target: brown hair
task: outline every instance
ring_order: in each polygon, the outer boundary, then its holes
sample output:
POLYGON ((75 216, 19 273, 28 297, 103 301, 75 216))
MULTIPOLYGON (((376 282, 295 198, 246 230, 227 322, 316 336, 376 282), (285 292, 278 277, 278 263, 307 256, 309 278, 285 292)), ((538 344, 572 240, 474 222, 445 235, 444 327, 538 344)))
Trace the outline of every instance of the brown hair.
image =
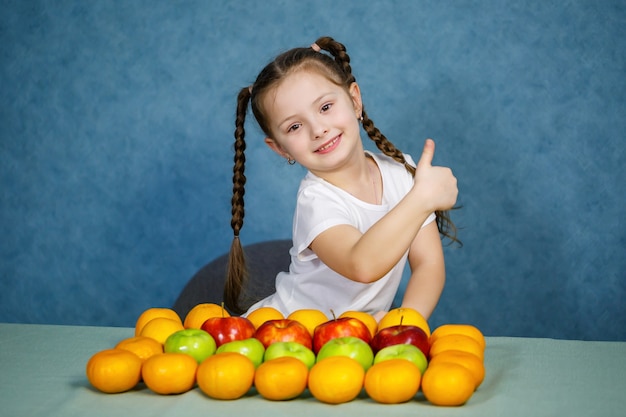
MULTIPOLYGON (((247 269, 242 246, 239 237, 244 217, 245 156, 244 152, 246 147, 244 123, 249 102, 256 120, 266 136, 273 137, 261 102, 267 91, 275 87, 288 75, 300 70, 309 70, 319 73, 335 84, 342 87, 348 92, 351 84, 356 81, 351 69, 349 56, 344 45, 329 37, 320 37, 315 43, 321 51, 311 48, 295 48, 281 54, 262 70, 252 86, 241 89, 238 95, 234 137, 235 137, 234 150, 233 186, 231 226, 234 232, 234 238, 230 250, 228 270, 224 290, 224 302, 229 309, 236 313, 243 313, 240 298, 247 279, 247 269)), ((362 113, 363 118, 362 123, 364 129, 370 138, 382 152, 404 166, 411 174, 415 174, 415 168, 408 164, 403 155, 376 127, 363 108, 362 113)), ((456 228, 451 220, 447 211, 436 211, 436 221, 440 234, 454 242, 460 243, 456 236, 456 228)))

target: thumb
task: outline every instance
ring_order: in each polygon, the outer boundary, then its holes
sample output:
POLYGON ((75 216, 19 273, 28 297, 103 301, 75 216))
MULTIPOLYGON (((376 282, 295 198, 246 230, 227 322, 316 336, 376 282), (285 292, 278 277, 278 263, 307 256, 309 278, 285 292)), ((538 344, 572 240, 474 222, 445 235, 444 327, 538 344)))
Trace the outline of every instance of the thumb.
POLYGON ((432 161, 434 156, 435 146, 435 142, 431 139, 427 139, 425 142, 422 154, 417 164, 417 168, 424 166, 431 166, 432 161))

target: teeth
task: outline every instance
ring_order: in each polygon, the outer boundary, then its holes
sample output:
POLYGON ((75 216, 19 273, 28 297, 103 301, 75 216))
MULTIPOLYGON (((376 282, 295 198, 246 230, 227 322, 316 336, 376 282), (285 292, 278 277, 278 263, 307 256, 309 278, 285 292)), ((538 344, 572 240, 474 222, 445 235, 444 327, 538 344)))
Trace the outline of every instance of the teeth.
POLYGON ((336 138, 326 145, 318 149, 318 151, 322 151, 329 148, 335 144, 337 142, 338 138, 336 138))

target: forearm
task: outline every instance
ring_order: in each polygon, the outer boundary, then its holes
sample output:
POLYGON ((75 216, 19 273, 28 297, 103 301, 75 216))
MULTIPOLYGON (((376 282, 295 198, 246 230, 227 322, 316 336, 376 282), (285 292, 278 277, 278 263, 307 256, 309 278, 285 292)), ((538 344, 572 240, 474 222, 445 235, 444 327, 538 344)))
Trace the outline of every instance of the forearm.
POLYGON ((406 288, 402 304, 403 307, 410 307, 418 311, 427 319, 428 319, 434 310, 439 300, 443 290, 446 277, 444 256, 440 238, 435 224, 432 223, 425 227, 412 246, 409 255, 409 261, 411 268, 411 276, 406 288))
POLYGON ((357 240, 349 253, 354 274, 365 278, 361 281, 370 282, 383 277, 404 255, 420 231, 423 224, 431 213, 425 210, 416 211, 410 202, 401 201, 398 205, 369 229, 357 240))
POLYGON ((415 208, 421 204, 412 201, 408 196, 401 201, 389 212, 364 233, 351 226, 343 225, 333 227, 320 234, 311 244, 311 248, 325 264, 340 274, 354 281, 366 283, 373 282, 384 276, 400 260, 412 243, 430 213, 425 209, 415 208))
MULTIPOLYGON (((450 169, 431 165, 434 148, 434 142, 427 140, 423 153, 417 165, 414 186, 395 207, 364 233, 351 226, 335 226, 318 235, 311 244, 311 248, 325 264, 340 274, 355 281, 367 283, 380 279, 391 269, 422 234, 421 229, 424 222, 433 211, 449 209, 455 203, 458 191, 455 178, 450 169)), ((428 232, 430 242, 434 235, 440 247, 436 224, 433 232, 428 232)))
POLYGON ((427 319, 430 317, 436 306, 439 300, 443 290, 445 282, 445 273, 442 268, 433 268, 425 268, 412 274, 411 278, 408 284, 403 298, 402 307, 409 307, 414 309, 421 313, 427 319))

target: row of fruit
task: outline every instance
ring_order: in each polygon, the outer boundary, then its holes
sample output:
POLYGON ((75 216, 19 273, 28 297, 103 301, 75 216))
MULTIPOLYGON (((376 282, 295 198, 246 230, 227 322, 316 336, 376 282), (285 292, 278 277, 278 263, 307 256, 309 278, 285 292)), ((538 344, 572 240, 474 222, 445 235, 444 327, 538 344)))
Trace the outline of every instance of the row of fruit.
POLYGON ((378 323, 372 315, 361 312, 346 312, 339 316, 330 318, 317 309, 299 310, 286 317, 272 307, 262 307, 245 317, 230 316, 223 306, 207 303, 197 305, 186 316, 184 321, 170 308, 149 308, 136 321, 135 336, 122 340, 113 348, 97 352, 88 360, 86 372, 91 385, 102 392, 115 393, 131 390, 142 381, 151 390, 159 394, 181 394, 197 386, 208 397, 225 400, 237 399, 251 392, 252 386, 264 398, 270 400, 288 400, 299 397, 306 390, 319 401, 335 404, 351 401, 364 390, 370 398, 380 403, 399 403, 409 401, 420 390, 431 404, 454 406, 464 404, 481 384, 485 375, 484 361, 485 339, 477 327, 466 324, 449 324, 438 327, 431 333, 428 323, 417 311, 409 308, 399 308, 389 311, 378 323))

